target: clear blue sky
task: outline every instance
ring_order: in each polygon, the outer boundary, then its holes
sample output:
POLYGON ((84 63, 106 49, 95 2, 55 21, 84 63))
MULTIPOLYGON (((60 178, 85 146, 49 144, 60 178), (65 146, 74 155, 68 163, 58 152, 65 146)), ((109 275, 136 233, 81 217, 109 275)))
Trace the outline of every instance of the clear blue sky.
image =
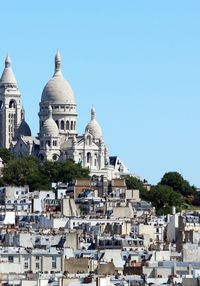
POLYGON ((33 134, 38 133, 38 117, 39 103, 43 87, 53 74, 55 54, 58 48, 62 56, 64 76, 70 83, 74 91, 78 106, 78 131, 82 134, 89 119, 91 105, 95 106, 97 113, 97 118, 102 127, 105 141, 108 147, 110 155, 117 155, 121 158, 131 171, 144 177, 151 183, 157 183, 166 171, 178 171, 192 184, 200 187, 200 1, 169 0, 165 1, 104 0, 98 1, 90 0, 64 1, 24 1, 1 1, 0 30, 0 71, 4 66, 4 59, 8 50, 12 60, 12 66, 22 94, 22 102, 26 111, 26 118, 31 127, 33 134))

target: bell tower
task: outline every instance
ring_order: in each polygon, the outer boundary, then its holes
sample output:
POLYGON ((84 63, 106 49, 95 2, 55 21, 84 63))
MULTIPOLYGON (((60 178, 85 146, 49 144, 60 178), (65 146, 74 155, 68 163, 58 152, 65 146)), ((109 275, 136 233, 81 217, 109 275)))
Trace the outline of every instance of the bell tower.
POLYGON ((15 132, 17 128, 21 122, 22 118, 22 107, 20 102, 20 98, 21 94, 20 94, 14 74, 11 67, 11 60, 8 54, 5 60, 5 67, 0 80, 0 147, 9 148, 12 141, 14 137, 15 132))

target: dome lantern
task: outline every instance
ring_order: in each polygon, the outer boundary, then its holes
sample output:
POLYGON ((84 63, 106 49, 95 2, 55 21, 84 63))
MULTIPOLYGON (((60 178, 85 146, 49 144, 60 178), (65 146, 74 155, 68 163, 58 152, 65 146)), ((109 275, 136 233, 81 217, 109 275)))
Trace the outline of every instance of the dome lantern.
POLYGON ((58 51, 55 56, 55 71, 54 76, 58 74, 57 73, 61 74, 61 57, 59 51, 58 51))

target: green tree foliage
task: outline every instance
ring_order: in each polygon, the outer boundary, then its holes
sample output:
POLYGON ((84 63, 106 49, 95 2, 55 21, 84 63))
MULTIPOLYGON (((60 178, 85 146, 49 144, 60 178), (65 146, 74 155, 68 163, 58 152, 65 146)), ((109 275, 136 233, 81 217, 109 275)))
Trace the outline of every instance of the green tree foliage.
POLYGON ((32 157, 24 157, 22 158, 15 158, 9 161, 3 169, 2 174, 3 172, 3 177, 4 183, 19 186, 29 185, 30 189, 31 190, 38 189, 38 188, 42 189, 50 187, 49 186, 49 182, 45 179, 47 178, 43 177, 39 170, 39 161, 36 159, 32 157))
POLYGON ((171 213, 172 207, 173 206, 174 206, 179 210, 181 207, 183 203, 183 200, 181 195, 173 190, 173 188, 163 185, 159 184, 157 185, 152 187, 150 191, 148 193, 148 200, 152 202, 153 206, 156 208, 156 212, 159 216, 160 215, 171 213))
POLYGON ((0 148, 0 158, 2 158, 4 164, 5 164, 9 161, 14 158, 14 156, 8 149, 4 148, 0 148))
POLYGON ((80 164, 76 164, 72 161, 58 162, 54 162, 46 161, 42 163, 36 158, 32 157, 25 157, 19 158, 18 156, 7 161, 7 163, 3 169, 2 174, 3 172, 3 180, 0 184, 7 184, 19 186, 29 185, 30 191, 44 189, 49 189, 52 182, 65 182, 63 183, 69 182, 76 178, 89 178, 89 170, 82 168, 80 164))
POLYGON ((200 199, 195 187, 190 185, 188 181, 183 178, 182 175, 177 172, 169 172, 165 173, 161 180, 160 184, 165 185, 172 187, 174 191, 182 195, 186 204, 198 206, 200 205, 200 199))
POLYGON ((52 182, 69 182, 76 178, 88 178, 89 176, 89 169, 84 168, 79 164, 77 164, 70 160, 62 162, 55 162, 45 161, 40 167, 41 174, 46 177, 52 182))
POLYGON ((166 173, 165 173, 161 180, 160 184, 162 185, 166 185, 172 187, 174 191, 183 195, 184 196, 194 195, 195 191, 196 191, 194 186, 190 186, 189 182, 182 177, 182 175, 177 172, 168 172, 166 173))

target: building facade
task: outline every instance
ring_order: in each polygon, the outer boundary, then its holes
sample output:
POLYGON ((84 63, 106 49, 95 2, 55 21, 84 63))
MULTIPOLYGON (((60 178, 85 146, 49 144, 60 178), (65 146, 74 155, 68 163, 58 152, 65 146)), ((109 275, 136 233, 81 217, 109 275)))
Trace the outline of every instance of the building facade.
POLYGON ((20 94, 14 74, 11 67, 11 61, 8 55, 5 61, 5 67, 0 82, 0 147, 10 148, 13 153, 19 156, 36 156, 43 160, 61 161, 70 159, 77 163, 81 163, 82 166, 90 169, 91 175, 104 176, 112 178, 124 174, 128 174, 129 172, 122 162, 116 157, 115 163, 109 156, 103 137, 101 128, 96 119, 96 113, 94 108, 91 109, 91 118, 82 135, 78 135, 77 130, 77 107, 76 100, 70 85, 65 79, 62 73, 61 66, 61 57, 58 51, 55 57, 55 70, 52 78, 48 81, 43 90, 39 107, 39 132, 37 137, 31 136, 31 131, 25 120, 25 112, 22 107, 20 100, 20 94), (119 164, 115 164, 117 159, 119 164))

